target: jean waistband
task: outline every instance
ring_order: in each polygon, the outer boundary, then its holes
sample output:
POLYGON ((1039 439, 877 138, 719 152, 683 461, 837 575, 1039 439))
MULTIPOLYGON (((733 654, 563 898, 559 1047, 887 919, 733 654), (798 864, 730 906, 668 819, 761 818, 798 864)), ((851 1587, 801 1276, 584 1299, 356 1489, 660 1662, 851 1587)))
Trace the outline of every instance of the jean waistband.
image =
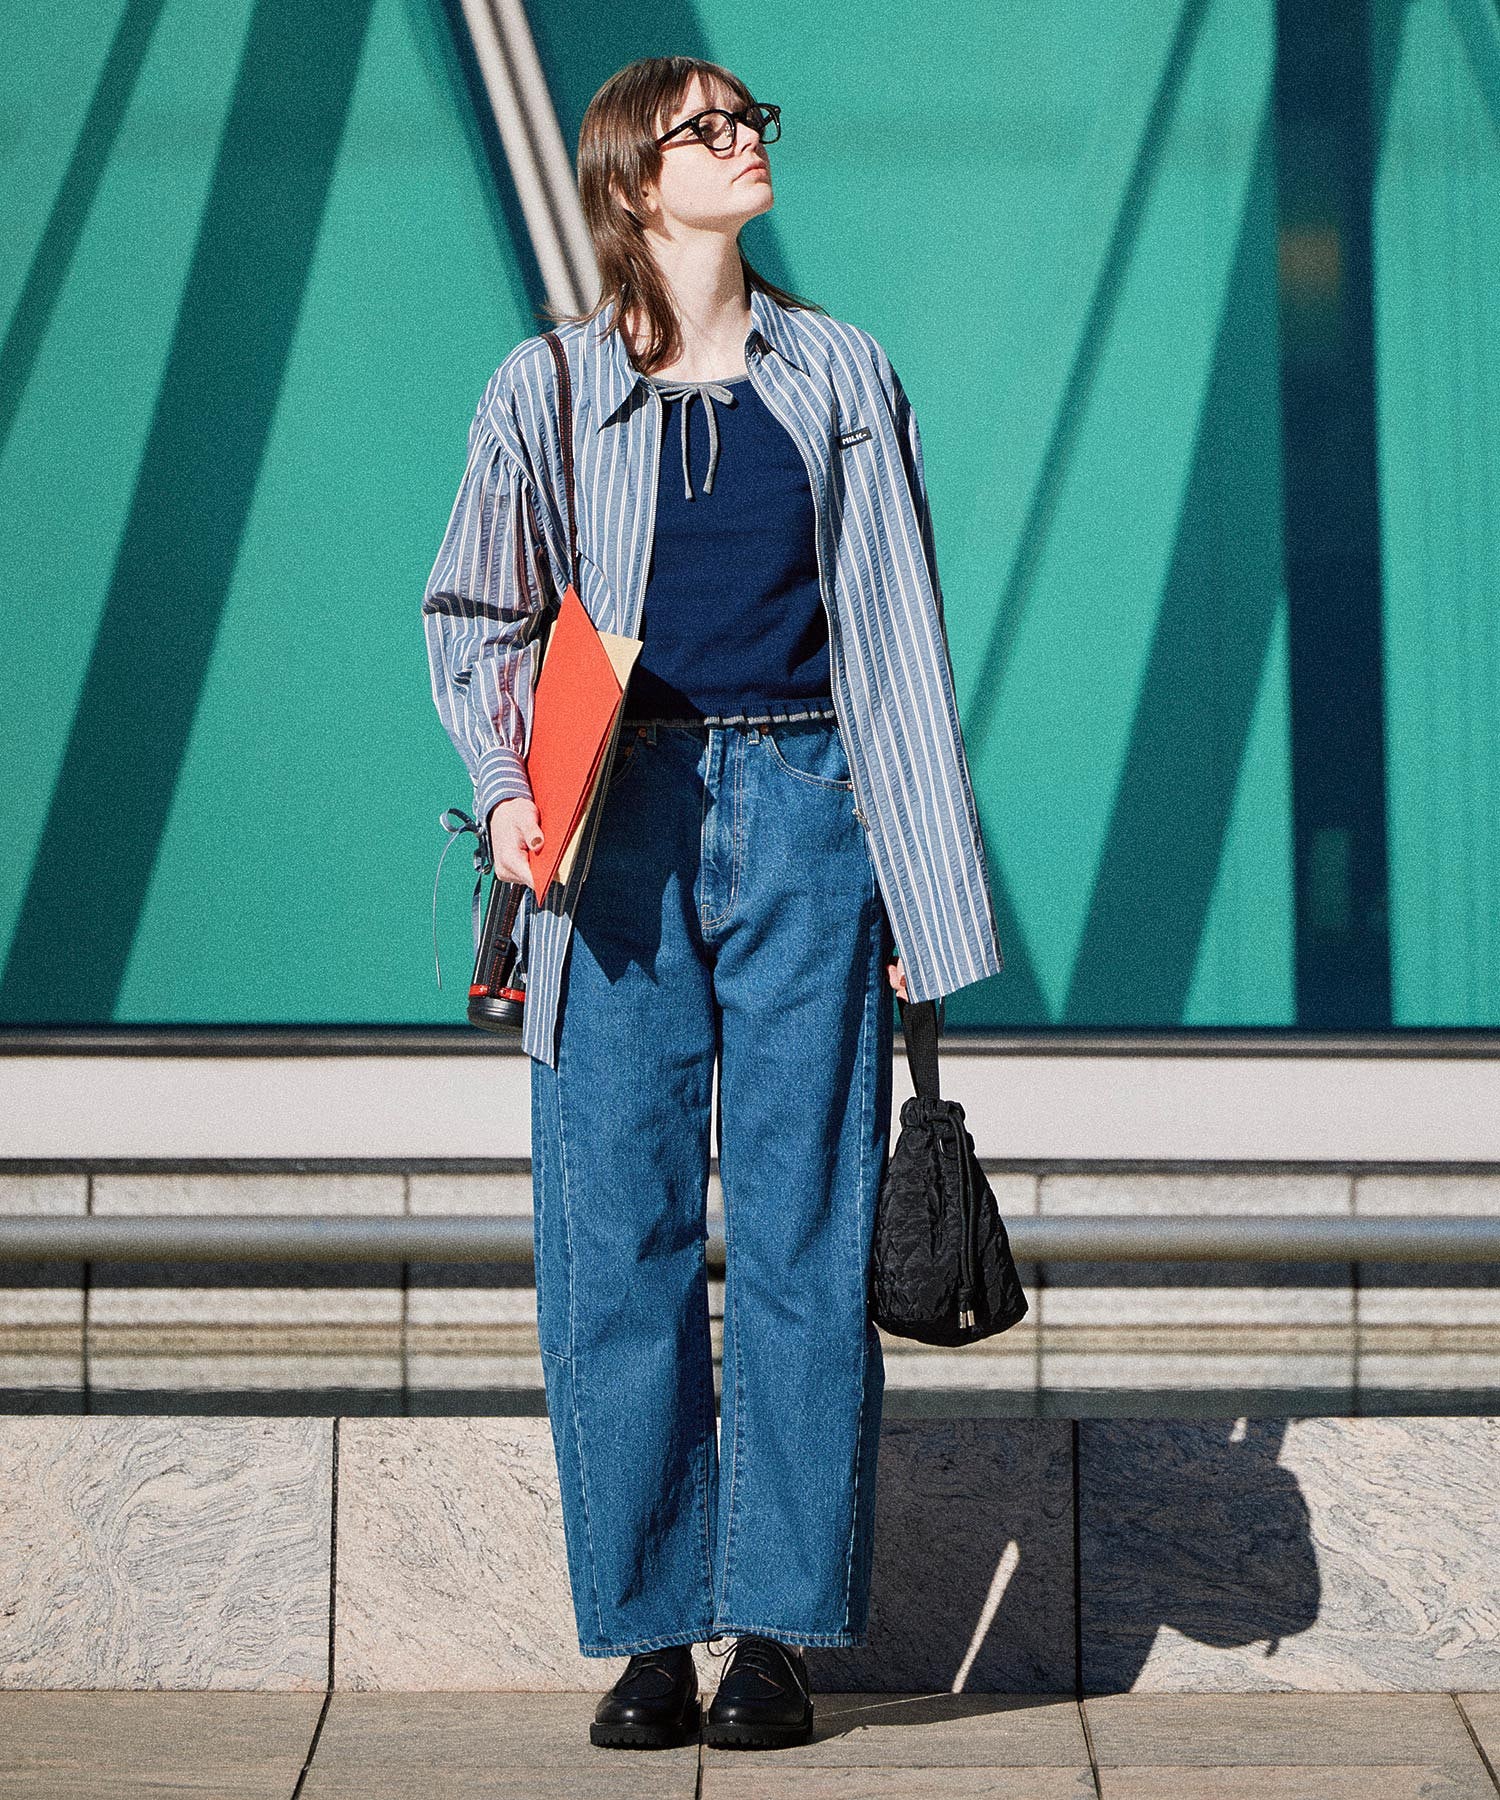
POLYGON ((710 726, 749 725, 773 722, 790 722, 808 719, 837 719, 837 713, 831 702, 812 701, 805 703, 791 703, 785 708, 750 712, 710 714, 702 717, 625 715, 622 720, 623 728, 644 725, 669 726, 699 729, 710 726))

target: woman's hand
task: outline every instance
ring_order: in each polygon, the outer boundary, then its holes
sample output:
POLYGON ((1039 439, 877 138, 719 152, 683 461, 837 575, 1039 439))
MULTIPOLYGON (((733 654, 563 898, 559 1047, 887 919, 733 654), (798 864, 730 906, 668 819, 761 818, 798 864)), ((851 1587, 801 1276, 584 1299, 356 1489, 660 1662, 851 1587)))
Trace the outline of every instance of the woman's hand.
POLYGON ((533 798, 520 796, 496 804, 489 813, 488 830, 492 860, 497 878, 531 886, 531 878, 527 852, 539 849, 544 841, 533 798))
POLYGON ((909 1001, 906 985, 905 975, 899 955, 894 962, 887 965, 888 978, 891 986, 903 1002, 909 1001))

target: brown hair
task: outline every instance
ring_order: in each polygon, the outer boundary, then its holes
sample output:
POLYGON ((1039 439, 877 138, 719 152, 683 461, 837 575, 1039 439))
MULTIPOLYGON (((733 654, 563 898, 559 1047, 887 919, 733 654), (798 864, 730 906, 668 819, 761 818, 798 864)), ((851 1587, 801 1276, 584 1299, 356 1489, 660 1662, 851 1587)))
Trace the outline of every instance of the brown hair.
MULTIPOLYGON (((643 186, 659 175, 663 151, 654 141, 686 95, 696 74, 710 91, 728 89, 736 106, 749 107, 754 98, 741 80, 720 64, 689 56, 642 57, 621 68, 601 86, 590 101, 582 121, 577 160, 579 196, 601 278, 601 294, 591 310, 578 314, 549 306, 540 309, 555 323, 587 323, 615 303, 612 329, 619 331, 629 353, 632 344, 622 328, 627 308, 646 326, 646 344, 635 364, 644 374, 676 360, 682 352, 682 338, 670 289, 646 241, 644 228, 631 209, 640 204, 643 186)), ((751 266, 741 249, 740 260, 748 292, 757 288, 785 306, 821 311, 826 309, 773 285, 751 266)))

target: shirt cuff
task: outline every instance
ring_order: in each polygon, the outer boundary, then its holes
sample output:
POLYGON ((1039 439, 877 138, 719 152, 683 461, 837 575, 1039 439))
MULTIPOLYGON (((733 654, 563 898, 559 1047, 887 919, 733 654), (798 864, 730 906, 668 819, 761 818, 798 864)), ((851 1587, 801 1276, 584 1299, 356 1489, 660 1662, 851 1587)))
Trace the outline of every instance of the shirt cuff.
POLYGON ((505 746, 497 746, 482 755, 475 779, 476 803, 480 825, 487 826, 490 812, 497 803, 519 797, 532 798, 532 792, 524 763, 514 751, 505 746))

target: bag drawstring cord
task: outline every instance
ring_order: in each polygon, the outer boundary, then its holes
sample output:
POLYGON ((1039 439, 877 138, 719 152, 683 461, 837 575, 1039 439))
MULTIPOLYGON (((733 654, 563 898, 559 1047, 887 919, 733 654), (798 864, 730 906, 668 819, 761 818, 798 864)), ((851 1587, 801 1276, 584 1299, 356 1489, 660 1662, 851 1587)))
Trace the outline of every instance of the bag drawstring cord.
POLYGON ((974 1238, 975 1203, 970 1174, 964 1130, 957 1118, 950 1114, 947 1121, 951 1126, 959 1176, 959 1210, 962 1230, 960 1268, 960 1306, 959 1325, 961 1329, 970 1329, 975 1322, 974 1303, 977 1296, 974 1238))

